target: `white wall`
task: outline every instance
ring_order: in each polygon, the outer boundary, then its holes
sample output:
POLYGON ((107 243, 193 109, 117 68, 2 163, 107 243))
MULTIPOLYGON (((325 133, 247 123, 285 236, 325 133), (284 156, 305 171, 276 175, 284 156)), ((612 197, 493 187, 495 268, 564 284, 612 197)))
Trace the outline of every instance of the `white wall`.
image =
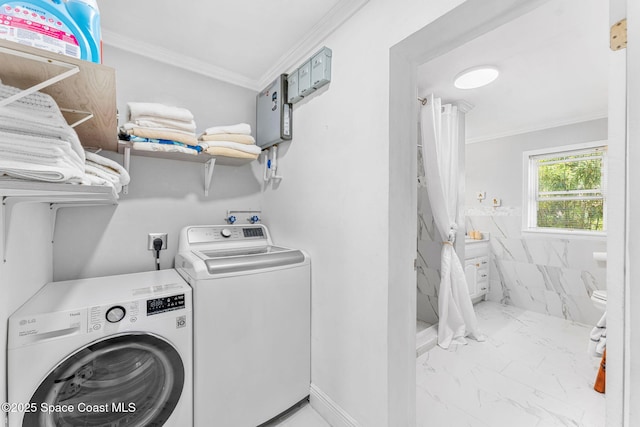
MULTIPOLYGON (((0 321, 3 325, 7 325, 8 317, 44 284, 52 280, 52 255, 50 211, 48 203, 22 203, 15 206, 10 217, 10 226, 8 236, 4 235, 4 229, 0 229, 0 245, 6 244, 6 252, 4 246, 0 247, 0 252, 3 256, 0 263, 0 321)), ((0 402, 6 402, 6 373, 5 368, 7 339, 1 339, 0 344, 0 375, 0 402)), ((4 224, 9 219, 4 209, 0 213, 0 223, 4 224)))
MULTIPOLYGON (((264 205, 268 215, 268 224, 278 242, 301 247, 310 253, 312 260, 312 382, 362 426, 413 425, 415 403, 405 401, 414 397, 407 389, 415 387, 415 379, 403 377, 397 383, 390 365, 389 352, 395 337, 388 336, 389 322, 398 316, 389 313, 389 294, 395 283, 389 283, 389 265, 395 262, 389 254, 389 222, 408 218, 389 218, 389 199, 405 192, 399 187, 389 194, 389 86, 390 48, 408 35, 426 25, 457 3, 446 1, 398 1, 373 0, 322 43, 333 50, 332 79, 328 89, 295 105, 293 115, 293 141, 281 145, 279 171, 285 178, 277 188, 266 191, 264 205)), ((407 246, 410 257, 404 268, 411 269, 415 251, 415 240, 407 246)), ((398 310, 410 312, 409 298, 399 304, 398 310)), ((397 334, 411 334, 409 324, 397 334)), ((410 355, 412 350, 407 343, 406 352, 410 355)), ((415 307, 412 321, 415 329, 415 307)), ((412 223, 415 229, 415 208, 412 223)))
POLYGON ((479 203, 475 196, 478 191, 486 191, 487 200, 496 197, 501 198, 503 206, 522 207, 522 175, 522 157, 524 151, 554 147, 607 139, 607 118, 596 120, 515 135, 477 143, 467 144, 466 152, 467 158, 467 170, 466 181, 467 185, 466 202, 466 207, 477 207, 486 205, 487 201, 479 203))
MULTIPOLYGON (((179 230, 186 225, 223 223, 227 209, 260 209, 262 170, 257 162, 237 167, 218 165, 214 169, 212 187, 208 197, 204 197, 204 166, 199 163, 132 156, 130 171, 132 179, 128 195, 121 194, 118 206, 87 207, 62 209, 59 213, 54 243, 54 279, 60 280, 134 272, 155 269, 153 251, 147 250, 147 234, 151 232, 169 232, 168 250, 161 253, 161 268, 171 268, 177 248, 179 230)), ((116 69, 117 99, 121 124, 127 120, 126 103, 130 101, 158 102, 188 108, 194 115, 199 131, 214 125, 244 122, 255 125, 255 92, 208 78, 106 46, 103 63, 116 69)), ((101 152, 106 156, 123 164, 123 156, 116 153, 101 152)))

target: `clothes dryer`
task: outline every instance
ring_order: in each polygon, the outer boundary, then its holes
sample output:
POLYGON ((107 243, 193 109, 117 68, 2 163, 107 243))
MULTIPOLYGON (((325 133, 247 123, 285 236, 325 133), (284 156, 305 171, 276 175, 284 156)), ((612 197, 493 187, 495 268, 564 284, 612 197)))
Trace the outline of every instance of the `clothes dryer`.
POLYGON ((186 227, 181 231, 175 267, 194 289, 194 427, 222 426, 237 427, 255 427, 275 417, 309 396, 310 390, 310 259, 302 250, 273 245, 267 228, 262 224, 244 225, 211 225, 186 227))
POLYGON ((9 318, 7 359, 8 377, 9 427, 76 426, 180 427, 191 426, 193 421, 192 400, 192 289, 173 269, 148 272, 51 283, 44 286, 9 318))

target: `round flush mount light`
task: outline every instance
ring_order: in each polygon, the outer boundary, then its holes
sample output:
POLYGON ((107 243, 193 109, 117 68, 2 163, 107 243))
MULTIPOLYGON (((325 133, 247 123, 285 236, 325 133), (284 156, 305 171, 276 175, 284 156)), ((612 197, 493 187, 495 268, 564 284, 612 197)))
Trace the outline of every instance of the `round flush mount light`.
POLYGON ((489 66, 479 66, 463 71, 456 76, 454 82, 454 87, 461 89, 475 89, 487 85, 492 82, 498 77, 499 73, 497 68, 489 66))

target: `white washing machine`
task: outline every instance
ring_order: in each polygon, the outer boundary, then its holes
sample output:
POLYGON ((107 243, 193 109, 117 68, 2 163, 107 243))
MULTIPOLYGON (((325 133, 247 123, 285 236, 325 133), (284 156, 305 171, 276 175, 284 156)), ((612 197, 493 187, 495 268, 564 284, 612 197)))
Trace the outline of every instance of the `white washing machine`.
POLYGON ((149 272, 51 283, 44 286, 9 318, 7 359, 8 377, 8 427, 90 426, 101 427, 125 426, 130 427, 184 427, 192 425, 192 289, 173 269, 149 272))
POLYGON ((194 226, 183 228, 179 240, 179 251, 175 260, 175 268, 192 286, 194 294, 194 426, 199 427, 221 426, 230 427, 254 427, 271 419, 308 397, 310 390, 310 260, 303 251, 273 245, 267 229, 263 224, 248 225, 194 226))

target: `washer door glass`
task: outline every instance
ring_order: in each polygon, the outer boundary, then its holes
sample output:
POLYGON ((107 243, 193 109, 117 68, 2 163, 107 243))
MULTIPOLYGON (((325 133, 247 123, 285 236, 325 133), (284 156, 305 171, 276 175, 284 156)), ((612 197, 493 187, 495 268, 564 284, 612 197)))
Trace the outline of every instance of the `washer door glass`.
POLYGON ((170 416, 178 402, 184 386, 184 365, 176 349, 165 340, 155 335, 129 333, 108 338, 83 348, 71 355, 56 367, 39 386, 30 401, 39 411, 25 414, 22 427, 84 426, 104 427, 123 426, 131 427, 162 426, 170 416))

